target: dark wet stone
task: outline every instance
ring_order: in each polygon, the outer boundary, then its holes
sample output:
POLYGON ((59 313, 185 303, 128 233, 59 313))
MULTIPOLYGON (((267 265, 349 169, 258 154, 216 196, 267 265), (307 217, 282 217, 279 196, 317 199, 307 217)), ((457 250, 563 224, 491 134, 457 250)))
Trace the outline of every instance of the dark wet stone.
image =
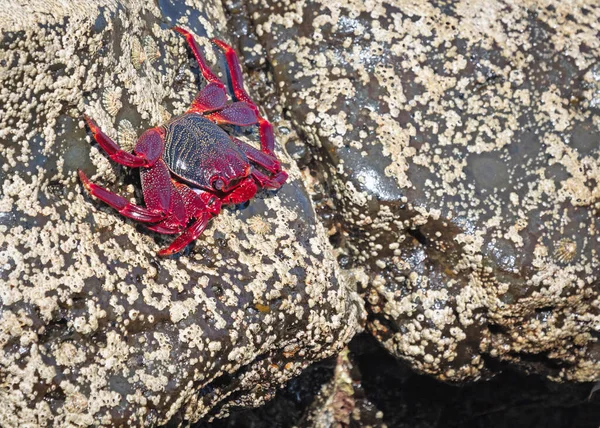
POLYGON ((349 350, 345 349, 338 355, 333 377, 329 383, 325 384, 298 425, 299 427, 314 428, 325 428, 362 427, 385 428, 386 426, 383 420, 383 413, 369 399, 366 395, 362 383, 360 371, 355 366, 349 355, 349 350))
MULTIPOLYGON (((186 25, 186 11, 171 2, 143 6, 123 1, 116 8, 108 1, 106 7, 52 8, 52 16, 35 10, 24 23, 0 12, 0 25, 13 27, 2 35, 0 80, 0 367, 0 426, 144 425, 175 424, 227 414, 231 406, 252 407, 266 402, 280 386, 312 362, 336 354, 357 331, 362 311, 357 295, 346 286, 297 170, 285 152, 276 150, 292 177, 280 191, 261 194, 245 207, 228 207, 212 221, 206 233, 182 255, 162 259, 156 252, 174 239, 151 233, 85 193, 76 176, 77 167, 86 171, 92 180, 141 204, 138 172, 114 165, 87 134, 81 118, 84 112, 95 119, 101 128, 125 147, 134 135, 184 112, 199 88, 198 70, 189 67, 189 54, 182 36, 160 25, 166 21, 186 25)), ((189 10, 195 32, 228 39, 220 3, 201 2, 189 10)), ((204 48, 211 47, 206 39, 198 38, 204 48)), ((283 147, 288 140, 282 135, 278 143, 283 147)), ((244 136, 255 140, 256 132, 244 136)))
POLYGON ((494 374, 490 361, 502 361, 561 380, 591 381, 600 374, 600 324, 598 212, 600 205, 600 147, 600 88, 598 23, 600 9, 575 10, 507 5, 500 2, 411 3, 399 2, 353 3, 266 1, 248 0, 250 21, 266 51, 282 101, 299 133, 312 145, 315 161, 323 165, 343 220, 339 251, 352 258, 356 276, 366 286, 364 296, 370 311, 369 328, 390 352, 440 379, 459 381, 494 374))
MULTIPOLYGON (((491 428, 570 427, 595 428, 600 417, 600 397, 596 394, 589 397, 594 384, 557 383, 551 382, 538 375, 525 375, 503 364, 496 368, 500 374, 490 381, 473 382, 463 385, 452 385, 435 380, 430 376, 417 374, 405 363, 394 358, 371 337, 366 334, 359 334, 350 342, 348 359, 352 366, 351 379, 360 378, 360 384, 354 383, 356 401, 368 402, 381 412, 378 419, 362 419, 362 426, 384 424, 388 427, 405 428, 487 427, 491 428)), ((306 425, 307 416, 322 402, 323 391, 328 391, 334 375, 335 359, 328 359, 313 365, 278 392, 275 398, 261 408, 249 410, 234 410, 229 418, 219 420, 209 424, 201 423, 193 428, 209 427, 214 428, 285 428, 306 425)))

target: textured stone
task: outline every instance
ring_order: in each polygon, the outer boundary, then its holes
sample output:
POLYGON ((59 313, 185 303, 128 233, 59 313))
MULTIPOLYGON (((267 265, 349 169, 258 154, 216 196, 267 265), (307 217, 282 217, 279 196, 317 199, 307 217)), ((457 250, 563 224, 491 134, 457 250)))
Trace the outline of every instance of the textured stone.
POLYGON ((591 2, 525 1, 458 1, 453 3, 396 1, 341 2, 321 0, 293 1, 247 0, 251 24, 267 54, 282 101, 299 133, 313 146, 316 161, 323 163, 344 221, 340 251, 354 267, 370 311, 369 328, 393 354, 410 362, 415 368, 443 379, 458 381, 491 375, 489 361, 500 360, 561 380, 597 380, 600 372, 600 301, 598 213, 600 205, 600 67, 599 6, 591 2))
POLYGON ((362 386, 360 373, 350 358, 348 349, 344 349, 338 356, 333 378, 323 386, 319 394, 311 405, 302 421, 298 425, 299 427, 314 428, 332 428, 361 427, 386 428, 387 426, 383 421, 383 413, 365 396, 365 392, 362 386))
MULTIPOLYGON (((539 375, 528 375, 510 368, 510 364, 502 364, 501 373, 489 381, 471 382, 460 385, 441 382, 429 376, 416 373, 405 363, 393 357, 367 332, 354 337, 349 346, 350 371, 341 370, 352 378, 352 398, 361 410, 359 426, 382 425, 398 428, 484 427, 494 428, 567 427, 596 427, 600 418, 600 396, 596 393, 590 397, 594 383, 553 382, 539 375)), ((287 428, 304 424, 309 410, 329 408, 321 406, 323 394, 318 394, 320 384, 332 383, 336 359, 330 358, 313 365, 278 392, 275 398, 261 408, 232 412, 231 417, 215 421, 210 424, 200 424, 193 428, 287 428)), ((320 389, 332 391, 328 386, 320 389)))
MULTIPOLYGON (((176 22, 196 32, 211 64, 217 60, 206 35, 227 38, 224 15, 219 2, 186 2, 186 8, 170 1, 99 2, 71 9, 63 2, 20 2, 0 12, 0 249, 0 426, 150 425, 197 420, 204 415, 226 415, 230 405, 253 406, 263 403, 275 390, 311 362, 337 353, 355 333, 362 313, 357 295, 346 287, 299 175, 284 150, 276 149, 292 177, 279 192, 260 195, 242 209, 224 209, 188 253, 166 259, 155 254, 173 238, 159 236, 126 219, 101 202, 87 196, 76 178, 76 168, 83 168, 93 180, 133 200, 140 201, 138 172, 115 166, 86 134, 81 115, 88 113, 110 135, 126 146, 146 129, 184 111, 202 83, 182 37, 170 29, 176 22)), ((244 136, 255 141, 257 132, 244 136)))

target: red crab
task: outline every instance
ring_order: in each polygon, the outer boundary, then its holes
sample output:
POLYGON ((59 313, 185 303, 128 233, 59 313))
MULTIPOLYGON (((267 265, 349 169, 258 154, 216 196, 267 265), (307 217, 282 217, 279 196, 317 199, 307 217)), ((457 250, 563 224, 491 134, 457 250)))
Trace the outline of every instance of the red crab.
POLYGON ((168 247, 159 251, 159 255, 169 255, 180 251, 202 234, 211 218, 219 213, 223 204, 239 204, 253 199, 259 188, 279 189, 288 177, 274 154, 274 138, 272 125, 261 116, 257 107, 244 89, 240 65, 235 51, 223 41, 216 39, 211 40, 225 55, 232 85, 235 102, 228 103, 225 85, 208 67, 192 34, 181 27, 175 27, 186 39, 208 84, 197 95, 187 112, 163 125, 145 131, 138 140, 133 153, 126 152, 100 130, 94 121, 84 116, 95 139, 112 160, 129 167, 140 168, 143 196, 146 207, 138 206, 94 183, 79 169, 79 176, 85 188, 94 196, 116 209, 123 215, 138 221, 151 224, 148 228, 161 234, 176 234, 183 231, 168 247), (260 151, 229 135, 221 128, 222 124, 249 126, 258 124, 261 144, 260 151))

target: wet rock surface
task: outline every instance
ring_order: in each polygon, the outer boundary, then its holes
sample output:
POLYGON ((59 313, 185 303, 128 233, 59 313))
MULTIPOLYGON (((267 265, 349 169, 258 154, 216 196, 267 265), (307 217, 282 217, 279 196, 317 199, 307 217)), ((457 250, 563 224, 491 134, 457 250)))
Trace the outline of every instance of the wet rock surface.
MULTIPOLYGON (((155 253, 172 239, 153 234, 85 194, 75 175, 80 167, 97 183, 140 203, 138 172, 114 165, 91 139, 82 123, 83 112, 94 118, 102 129, 127 148, 142 131, 184 111, 203 82, 181 36, 169 29, 176 23, 195 31, 211 65, 218 61, 206 36, 226 38, 226 20, 219 2, 188 2, 184 9, 175 2, 105 1, 72 10, 63 3, 17 4, 0 14, 0 258, 0 426, 122 425, 174 424, 227 413, 230 406, 257 406, 272 396, 274 390, 316 360, 336 354, 357 331, 361 312, 356 294, 347 288, 296 168, 283 150, 276 150, 292 177, 277 194, 262 194, 243 207, 225 209, 190 250, 180 257, 161 258, 155 253)), ((257 136, 233 129, 252 142, 257 136)))
POLYGON ((600 67, 599 7, 595 4, 569 5, 554 1, 532 1, 517 5, 504 2, 356 2, 247 0, 249 27, 255 32, 271 66, 280 97, 298 132, 311 144, 316 163, 326 166, 323 175, 333 192, 341 226, 339 255, 363 288, 369 312, 369 329, 391 353, 409 362, 415 368, 444 380, 460 381, 494 374, 494 362, 500 361, 559 380, 592 381, 600 374, 600 269, 598 231, 600 200, 600 67))
POLYGON ((350 358, 348 349, 344 349, 337 358, 333 376, 330 382, 324 385, 298 425, 300 427, 328 428, 361 427, 386 428, 383 422, 383 414, 366 396, 362 386, 360 373, 350 358))
MULTIPOLYGON (((414 368, 443 380, 464 381, 497 374, 510 367, 560 380, 592 381, 600 374, 600 315, 598 246, 600 106, 598 6, 564 6, 555 2, 493 3, 321 2, 226 1, 227 16, 219 2, 103 1, 72 7, 64 3, 10 2, 0 13, 0 403, 0 425, 177 424, 233 414, 213 426, 313 426, 367 422, 395 427, 482 426, 597 426, 597 396, 585 403, 591 385, 559 385, 510 371, 489 382, 456 388, 413 373, 414 368), (87 113, 126 149, 142 131, 185 111, 203 81, 181 37, 169 29, 177 23, 195 32, 211 64, 220 63, 206 37, 220 36, 242 50, 246 70, 260 70, 248 82, 278 129, 278 154, 292 178, 277 194, 262 193, 246 207, 228 207, 184 255, 165 260, 155 254, 172 240, 149 232, 85 194, 74 173, 80 167, 101 185, 140 203, 138 173, 112 164, 87 134, 81 115, 87 113), (410 365, 396 361, 364 335, 354 340, 348 355, 307 368, 310 363, 338 353, 360 327, 361 304, 346 284, 359 286, 369 310, 368 329, 387 350, 410 365), (240 411, 267 402, 278 387, 305 370, 272 402, 258 411, 240 411), (338 246, 333 255, 327 239, 338 246)), ((241 137, 255 142, 256 134, 230 129, 241 137)))
MULTIPOLYGON (((371 337, 366 334, 359 334, 350 342, 348 358, 352 365, 352 379, 356 378, 358 371, 361 381, 359 388, 363 391, 365 400, 372 403, 380 412, 381 419, 372 422, 396 428, 443 428, 447 427, 536 428, 548 427, 559 428, 597 428, 600 417, 600 397, 595 395, 588 399, 592 384, 557 383, 551 382, 537 375, 524 375, 503 364, 495 368, 500 374, 490 381, 480 381, 461 386, 439 382, 427 375, 416 374, 409 365, 394 358, 371 337)), ((274 399, 259 409, 234 411, 229 418, 216 421, 211 424, 199 424, 193 428, 224 428, 228 427, 245 428, 282 428, 301 426, 319 401, 321 384, 332 383, 337 360, 332 358, 311 366, 301 375, 290 382, 286 388, 279 391, 274 399)))

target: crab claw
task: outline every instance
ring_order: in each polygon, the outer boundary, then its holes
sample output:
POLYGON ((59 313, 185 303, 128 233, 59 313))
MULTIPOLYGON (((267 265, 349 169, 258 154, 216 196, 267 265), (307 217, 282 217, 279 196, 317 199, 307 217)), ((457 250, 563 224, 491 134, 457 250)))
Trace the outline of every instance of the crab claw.
POLYGON ((173 241, 169 247, 161 250, 157 253, 161 256, 168 256, 181 251, 191 242, 198 238, 206 228, 212 216, 208 211, 202 213, 196 221, 177 238, 173 241))

